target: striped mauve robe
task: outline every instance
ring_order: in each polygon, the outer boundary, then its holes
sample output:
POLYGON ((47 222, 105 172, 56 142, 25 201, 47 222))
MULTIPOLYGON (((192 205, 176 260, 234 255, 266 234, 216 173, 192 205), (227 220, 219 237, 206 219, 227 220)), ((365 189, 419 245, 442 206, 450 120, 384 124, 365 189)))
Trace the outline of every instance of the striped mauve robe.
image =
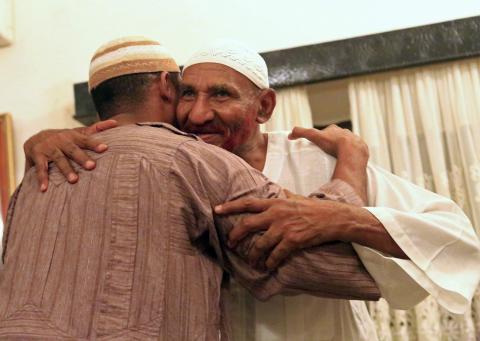
POLYGON ((68 184, 56 168, 52 168, 50 185, 46 193, 39 192, 33 170, 27 173, 20 190, 12 198, 4 239, 4 266, 0 275, 0 340, 129 340, 162 340, 169 341, 226 339, 228 333, 222 333, 222 305, 221 286, 227 272, 259 298, 266 299, 272 295, 305 292, 320 296, 354 299, 379 299, 378 289, 349 244, 334 243, 298 252, 275 272, 269 273, 251 269, 244 261, 249 247, 256 236, 248 237, 233 250, 225 247, 226 236, 240 216, 216 217, 212 212, 213 205, 244 196, 275 197, 282 195, 280 188, 235 156, 221 149, 204 143, 165 124, 145 124, 120 127, 101 134, 102 140, 110 146, 107 152, 97 156, 97 168, 90 172, 80 170, 80 181, 74 185, 68 184))

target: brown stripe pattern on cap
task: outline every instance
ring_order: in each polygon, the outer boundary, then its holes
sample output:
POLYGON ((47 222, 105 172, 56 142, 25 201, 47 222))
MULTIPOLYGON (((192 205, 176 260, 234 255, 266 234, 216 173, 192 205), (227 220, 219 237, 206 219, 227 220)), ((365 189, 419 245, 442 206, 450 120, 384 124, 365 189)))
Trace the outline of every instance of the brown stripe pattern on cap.
POLYGON ((91 61, 89 77, 89 92, 103 82, 109 79, 125 75, 138 73, 167 71, 170 72, 179 72, 180 70, 177 64, 168 50, 158 42, 144 37, 126 37, 111 41, 101 46, 95 53, 91 61))

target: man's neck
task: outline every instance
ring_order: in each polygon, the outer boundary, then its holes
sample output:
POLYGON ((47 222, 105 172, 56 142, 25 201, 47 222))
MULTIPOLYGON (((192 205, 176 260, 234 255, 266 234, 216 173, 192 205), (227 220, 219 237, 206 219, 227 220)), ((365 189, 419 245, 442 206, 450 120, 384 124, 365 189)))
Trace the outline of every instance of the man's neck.
POLYGON ((267 153, 268 141, 268 134, 264 133, 259 133, 249 146, 242 150, 237 153, 236 154, 243 159, 254 168, 260 171, 263 171, 265 165, 267 153))
POLYGON ((110 118, 113 119, 116 121, 117 121, 118 126, 128 125, 130 124, 134 124, 141 121, 135 114, 125 113, 120 113, 122 114, 115 115, 110 118))
POLYGON ((169 123, 167 119, 166 121, 162 116, 157 113, 151 113, 147 111, 142 111, 138 112, 123 112, 115 115, 110 118, 116 120, 119 126, 133 124, 143 122, 164 122, 169 123))

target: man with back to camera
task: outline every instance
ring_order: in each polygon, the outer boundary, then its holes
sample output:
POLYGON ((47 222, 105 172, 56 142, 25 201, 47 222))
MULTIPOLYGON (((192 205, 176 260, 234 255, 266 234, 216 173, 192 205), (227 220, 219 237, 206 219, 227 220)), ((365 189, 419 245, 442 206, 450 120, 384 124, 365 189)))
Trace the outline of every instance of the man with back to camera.
MULTIPOLYGON (((205 340, 228 339, 228 332, 221 329, 224 321, 220 291, 225 272, 232 275, 258 298, 266 299, 275 294, 297 294, 302 292, 329 297, 365 299, 379 299, 378 289, 349 244, 338 242, 298 252, 274 272, 252 268, 246 263, 248 251, 260 234, 250 237, 233 248, 226 247, 227 234, 241 216, 220 217, 213 214, 212 207, 228 200, 245 197, 284 198, 282 190, 233 154, 203 142, 193 135, 182 132, 165 122, 173 122, 177 96, 178 67, 166 49, 157 42, 141 37, 113 40, 97 50, 91 62, 89 86, 100 116, 115 119, 121 127, 100 134, 110 148, 98 157, 96 170, 82 175, 76 186, 70 186, 56 167, 52 168, 50 185, 45 193, 38 192, 34 170, 29 170, 11 201, 4 239, 4 265, 0 278, 0 340, 205 340)), ((323 199, 343 199, 337 187, 348 190, 347 197, 360 201, 348 184, 336 180, 314 194, 323 199)), ((315 201, 320 199, 295 196, 295 201, 315 201)), ((361 168, 357 175, 361 177, 365 170, 361 168)))
MULTIPOLYGON (((477 238, 467 218, 452 201, 420 188, 377 167, 368 166, 368 207, 351 211, 334 203, 319 202, 310 206, 298 204, 294 211, 283 202, 255 200, 249 199, 248 205, 241 201, 224 205, 224 212, 229 210, 250 209, 262 213, 238 225, 230 234, 232 245, 251 230, 269 229, 257 242, 250 253, 253 262, 273 250, 267 265, 276 266, 290 251, 334 238, 353 243, 363 262, 375 279, 382 293, 393 308, 408 309, 430 294, 445 308, 456 313, 465 312, 478 282, 479 247, 477 238), (344 229, 349 221, 354 228, 344 229), (304 216, 309 216, 310 222, 305 222, 304 216)), ((269 119, 275 105, 275 95, 268 85, 266 65, 259 55, 239 43, 219 42, 205 47, 195 54, 185 65, 177 116, 180 128, 198 134, 208 142, 221 146, 244 158, 248 163, 292 191, 301 194, 306 194, 328 180, 334 172, 335 161, 315 146, 303 140, 291 141, 282 133, 261 134, 257 125, 269 119), (247 97, 252 101, 240 102, 247 97)), ((363 302, 314 298, 289 298, 277 297, 266 303, 255 302, 255 336, 258 340, 302 338, 317 340, 376 340, 374 327, 363 302), (283 306, 293 311, 284 313, 283 306)), ((305 136, 314 141, 324 141, 330 133, 296 129, 292 137, 305 136)), ((59 148, 58 143, 51 139, 52 146, 45 145, 45 154, 49 155, 49 148, 59 148)), ((348 147, 339 152, 339 158, 349 154, 348 147)))

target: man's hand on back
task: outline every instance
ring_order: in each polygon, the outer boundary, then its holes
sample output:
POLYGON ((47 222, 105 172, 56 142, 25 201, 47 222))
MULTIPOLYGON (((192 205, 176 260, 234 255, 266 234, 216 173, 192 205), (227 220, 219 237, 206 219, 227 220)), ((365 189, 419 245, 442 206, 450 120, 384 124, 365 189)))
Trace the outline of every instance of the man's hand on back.
MULTIPOLYGON (((266 259, 265 265, 271 269, 275 268, 294 251, 332 241, 354 242, 371 247, 399 258, 408 258, 388 234, 380 221, 363 208, 335 201, 306 198, 286 192, 287 199, 240 199, 225 203, 215 208, 216 214, 256 213, 245 218, 229 232, 229 243, 232 247, 251 232, 266 231, 255 243, 249 251, 249 258, 252 264, 258 264, 261 260, 266 259)), ((351 186, 366 204, 367 197, 367 179, 366 168, 368 161, 368 148, 361 138, 346 130, 333 125, 324 130, 295 128, 288 138, 293 139, 302 137, 307 138, 332 156, 337 157, 337 163, 332 179, 339 179, 351 186)))
POLYGON ((295 127, 289 136, 290 139, 306 138, 327 153, 337 158, 336 166, 331 179, 339 179, 349 184, 359 196, 366 205, 367 201, 367 174, 366 169, 369 157, 369 152, 367 144, 357 135, 346 129, 341 128, 335 125, 331 125, 322 130, 311 128, 307 128, 295 127))
POLYGON ((54 130, 48 130, 42 131, 28 139, 24 145, 24 151, 26 159, 26 163, 25 172, 35 165, 38 182, 41 191, 46 191, 48 187, 48 162, 53 161, 70 183, 75 183, 78 179, 78 175, 74 170, 71 164, 71 159, 85 169, 90 170, 95 168, 95 161, 88 156, 85 150, 90 150, 98 153, 102 153, 107 149, 106 145, 92 137, 93 134, 116 127, 118 123, 114 120, 107 120, 90 125, 92 126, 72 129, 54 130))
POLYGON ((235 247, 237 243, 251 233, 266 230, 264 234, 256 240, 249 252, 249 260, 252 266, 262 265, 264 259, 267 269, 274 269, 294 251, 322 244, 328 242, 341 240, 348 226, 341 225, 346 221, 339 216, 348 216, 354 207, 350 205, 328 200, 322 200, 295 195, 285 191, 288 199, 264 199, 252 198, 240 199, 225 203, 215 208, 215 213, 220 214, 257 213, 244 218, 230 231, 228 246, 235 247))

